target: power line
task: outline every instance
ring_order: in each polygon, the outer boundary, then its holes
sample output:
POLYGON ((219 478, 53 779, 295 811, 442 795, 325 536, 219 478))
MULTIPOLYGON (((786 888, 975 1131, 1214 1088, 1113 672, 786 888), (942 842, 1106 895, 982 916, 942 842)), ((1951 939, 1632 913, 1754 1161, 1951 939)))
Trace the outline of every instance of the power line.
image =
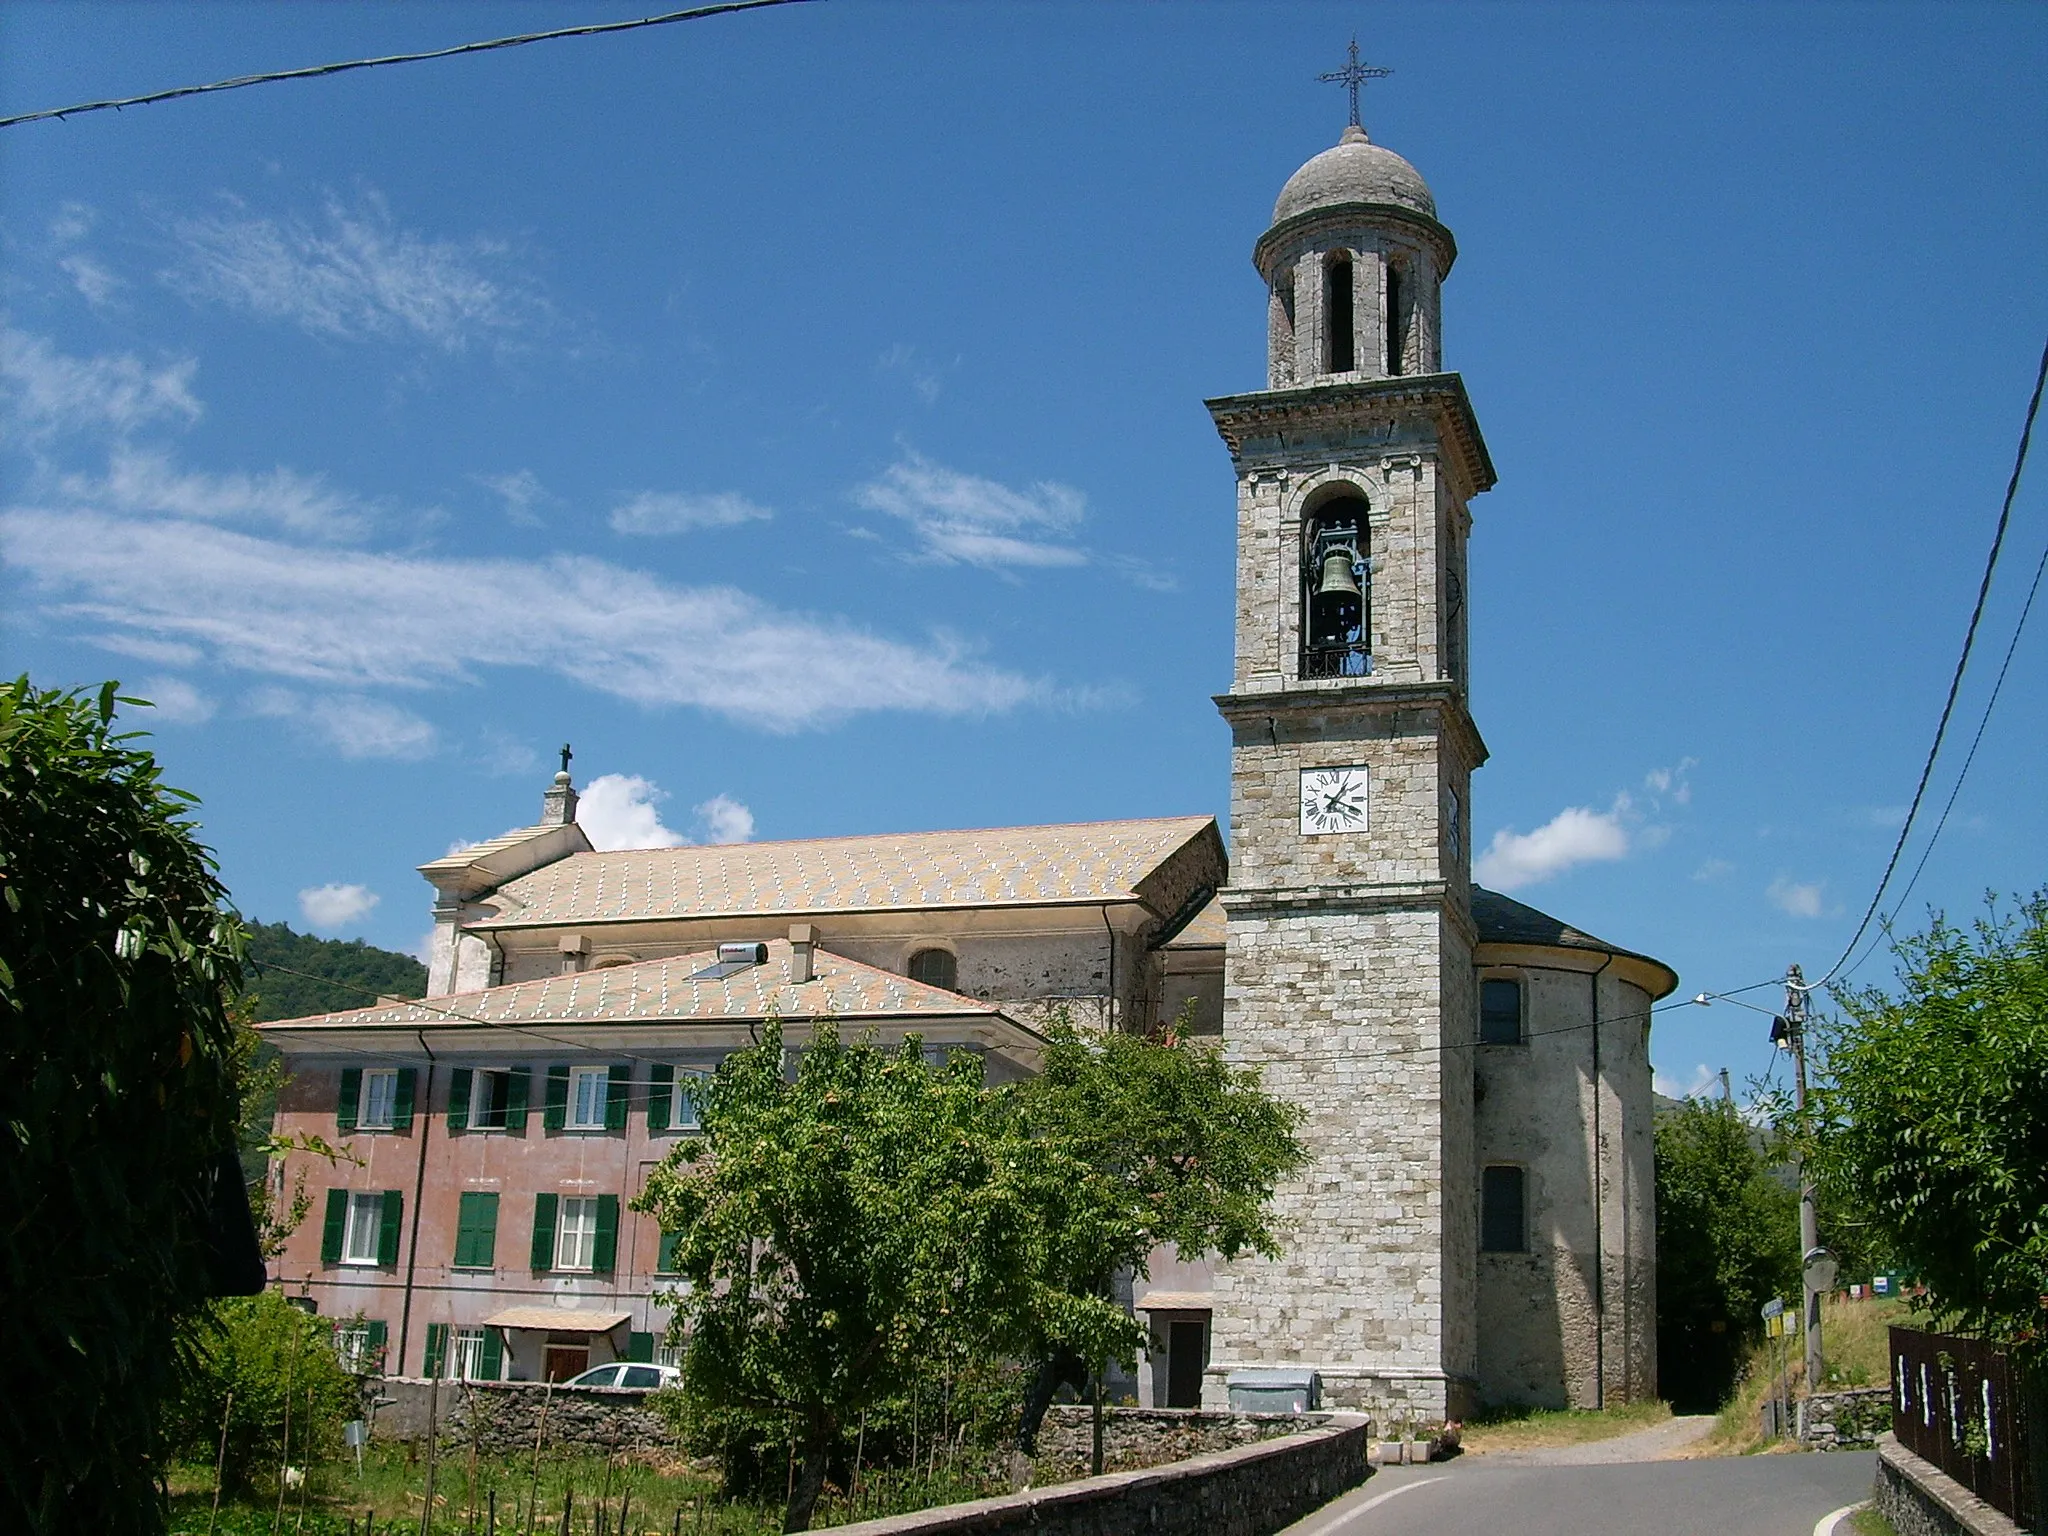
POLYGON ((809 2, 805 0, 726 0, 720 3, 629 20, 582 25, 462 44, 437 50, 358 59, 288 70, 246 75, 209 83, 165 90, 127 98, 102 100, 0 118, 0 128, 49 119, 63 119, 91 112, 121 109, 269 83, 323 77, 362 69, 432 60, 509 48, 543 41, 600 35, 665 25, 772 6, 809 2))
POLYGON ((1904 822, 1885 869, 1857 929, 1829 971, 1817 981, 1803 985, 1808 992, 1825 986, 1839 973, 1857 947, 1881 903, 1887 887, 1897 867, 1927 789, 1952 715, 1986 604, 2030 445, 2031 435, 2048 379, 2048 342, 2044 347, 2012 470, 1979 589, 1941 715, 1904 822))

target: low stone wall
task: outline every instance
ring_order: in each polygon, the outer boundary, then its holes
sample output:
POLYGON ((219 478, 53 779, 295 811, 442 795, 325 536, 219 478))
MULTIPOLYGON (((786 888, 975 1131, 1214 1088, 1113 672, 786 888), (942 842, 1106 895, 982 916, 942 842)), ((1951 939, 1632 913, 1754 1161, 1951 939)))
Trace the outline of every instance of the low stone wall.
MULTIPOLYGON (((1291 1434, 1329 1422, 1329 1415, 1250 1414, 1189 1409, 1107 1408, 1104 1415, 1105 1472, 1136 1470, 1222 1451, 1291 1434)), ((1034 1482, 1045 1485, 1085 1475, 1092 1464, 1093 1426, 1092 1409, 1085 1405, 1059 1405, 1049 1409, 1038 1438, 1038 1453, 1034 1463, 1034 1482)))
POLYGON ((1887 1431, 1876 1438, 1878 1457, 1873 1496, 1876 1508, 1900 1536, 2025 1536, 2014 1522, 1932 1464, 1898 1443, 1887 1431))
POLYGON ((1000 1498, 981 1500, 833 1528, 835 1536, 987 1536, 1028 1530, 1034 1536, 1143 1536, 1164 1532, 1198 1532, 1205 1536, 1270 1536, 1364 1481, 1368 1422, 1361 1417, 1331 1415, 1327 1421, 1296 1433, 1145 1470, 1108 1474, 1000 1498))
MULTIPOLYGON (((437 1385, 436 1437, 443 1446, 468 1446, 473 1440, 485 1454, 510 1454, 533 1449, 537 1432, 544 1432, 544 1447, 597 1453, 674 1448, 675 1440, 665 1421, 647 1407, 647 1392, 612 1388, 569 1388, 522 1382, 441 1382, 437 1385)), ((379 1384, 374 1434, 379 1440, 412 1441, 426 1438, 430 1382, 423 1379, 387 1378, 379 1384)))
POLYGON ((1868 1447, 1874 1443, 1878 1435, 1890 1429, 1892 1412, 1890 1388, 1876 1387, 1817 1394, 1798 1400, 1796 1410, 1797 1439, 1803 1444, 1822 1450, 1868 1447))

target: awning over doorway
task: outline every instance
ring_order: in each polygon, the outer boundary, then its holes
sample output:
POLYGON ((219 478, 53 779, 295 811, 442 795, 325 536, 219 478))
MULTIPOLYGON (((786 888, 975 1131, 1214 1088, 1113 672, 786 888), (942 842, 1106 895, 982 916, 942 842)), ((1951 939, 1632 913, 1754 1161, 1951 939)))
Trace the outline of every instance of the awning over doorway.
POLYGON ((1136 1301, 1134 1309, 1155 1312, 1181 1311, 1186 1312, 1208 1312, 1212 1310, 1212 1292, 1149 1291, 1136 1301))
POLYGON ((485 1326, 512 1329, 589 1334, 606 1333, 629 1321, 632 1314, 623 1311, 613 1312, 545 1306, 526 1306, 507 1309, 485 1320, 485 1326))

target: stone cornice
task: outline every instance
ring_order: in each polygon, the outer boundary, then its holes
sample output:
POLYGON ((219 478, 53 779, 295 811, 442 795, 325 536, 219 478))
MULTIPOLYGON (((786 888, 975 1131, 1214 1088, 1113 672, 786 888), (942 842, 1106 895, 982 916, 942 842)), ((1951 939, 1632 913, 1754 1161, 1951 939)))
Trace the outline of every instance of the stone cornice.
MULTIPOLYGON (((1395 884, 1330 884, 1277 887, 1228 886, 1218 893, 1227 913, 1273 915, 1299 913, 1458 912, 1444 881, 1420 881, 1395 884)), ((1460 914, 1467 929, 1471 924, 1469 913, 1460 914)))
POLYGON ((1412 683, 1383 683, 1336 680, 1267 691, 1232 692, 1213 696, 1214 703, 1228 723, 1263 718, 1275 721, 1344 712, 1383 714, 1403 709, 1433 712, 1443 721, 1446 733, 1458 738, 1475 770, 1486 761, 1490 753, 1467 709, 1464 690, 1448 682, 1412 683))
POLYGON ((1235 461, 1242 461, 1245 440, 1259 435, 1319 428, 1353 428, 1397 420, 1423 412, 1430 414, 1466 497, 1491 489, 1498 479, 1460 374, 1449 372, 1346 382, 1326 382, 1213 398, 1204 402, 1235 461))
POLYGON ((1263 234, 1254 247, 1253 260, 1259 273, 1270 280, 1269 264, 1278 250, 1293 241, 1325 231, 1363 224, 1392 225, 1434 248, 1439 280, 1448 273, 1456 258, 1457 248, 1450 230, 1433 218, 1396 203, 1352 202, 1315 207, 1276 223, 1263 234))

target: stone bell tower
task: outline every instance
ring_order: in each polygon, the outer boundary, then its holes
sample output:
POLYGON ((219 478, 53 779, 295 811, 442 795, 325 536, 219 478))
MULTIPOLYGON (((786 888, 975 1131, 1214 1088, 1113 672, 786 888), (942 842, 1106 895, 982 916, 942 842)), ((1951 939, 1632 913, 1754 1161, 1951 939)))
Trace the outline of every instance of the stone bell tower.
POLYGON ((1456 255, 1424 181, 1403 157, 1372 143, 1354 120, 1337 145, 1312 158, 1287 181, 1253 257, 1268 292, 1269 388, 1207 402, 1237 470, 1237 628, 1234 682, 1216 702, 1232 730, 1232 835, 1224 1034, 1230 1058, 1261 1070, 1267 1088, 1301 1105, 1312 1164, 1275 1201, 1282 1256, 1218 1266, 1205 1400, 1221 1406, 1232 1369, 1279 1366, 1319 1372, 1326 1404, 1437 1417, 1467 1411, 1475 1389, 1477 1244, 1471 1049, 1475 1026, 1468 816, 1470 777, 1487 753, 1467 710, 1465 564, 1469 501, 1495 478, 1460 376, 1441 371, 1439 288, 1456 255))

